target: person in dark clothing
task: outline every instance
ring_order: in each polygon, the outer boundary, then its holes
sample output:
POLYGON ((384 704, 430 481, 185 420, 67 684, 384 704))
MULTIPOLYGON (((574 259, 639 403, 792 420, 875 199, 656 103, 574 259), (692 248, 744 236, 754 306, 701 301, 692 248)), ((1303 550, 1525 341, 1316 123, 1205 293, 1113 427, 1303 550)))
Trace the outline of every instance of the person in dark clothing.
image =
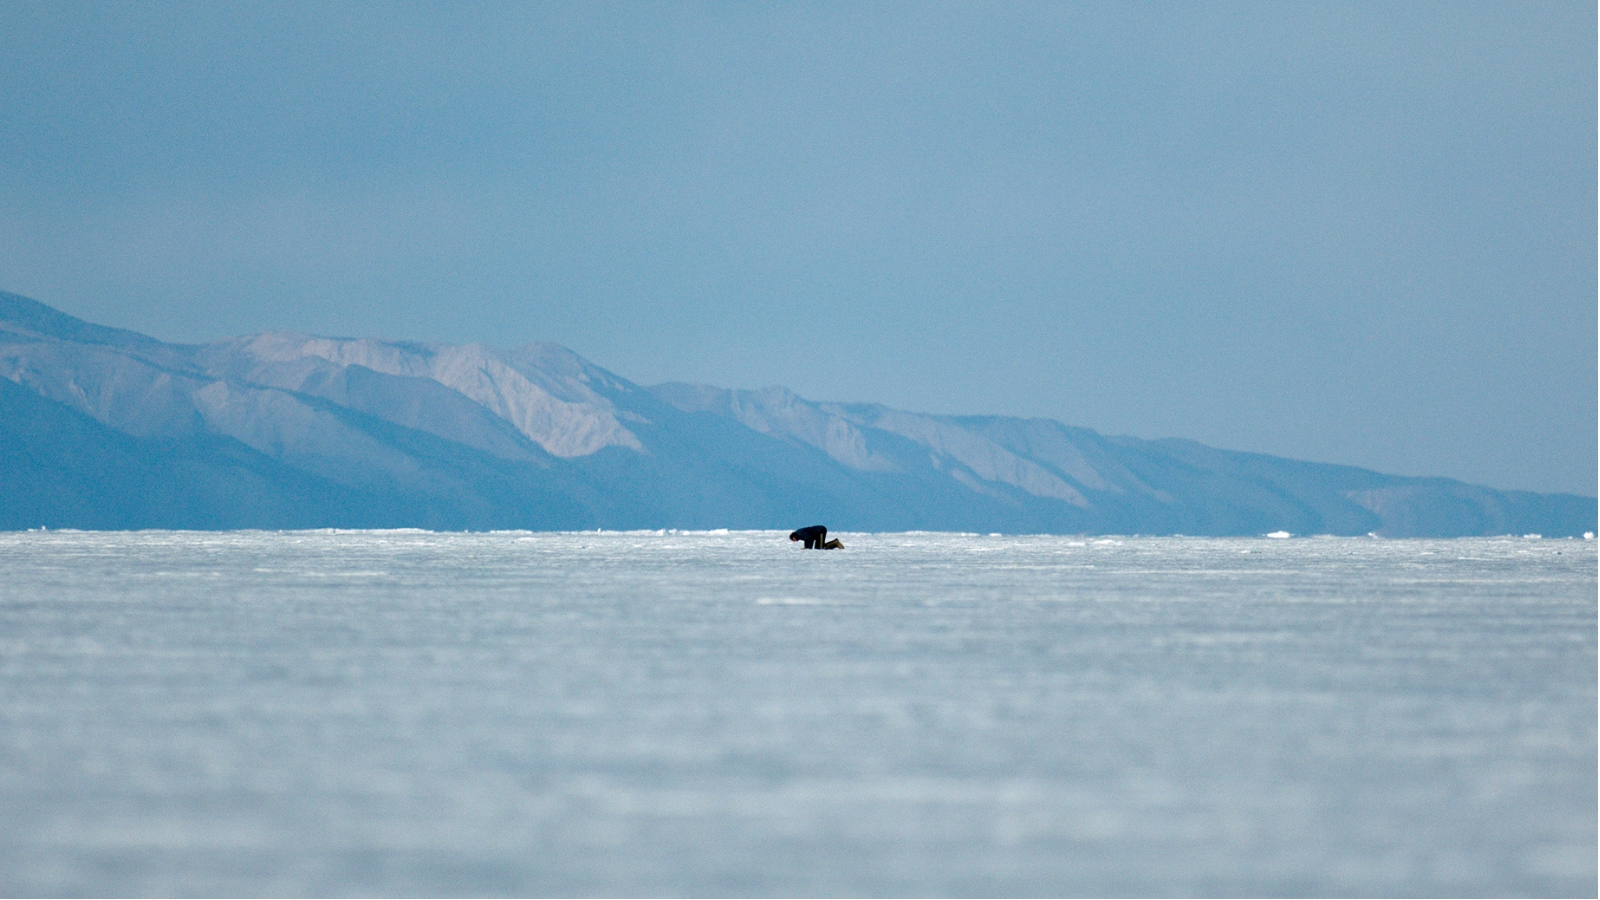
POLYGON ((836 539, 826 540, 827 527, 820 525, 815 525, 796 530, 789 535, 790 542, 803 541, 806 549, 840 549, 844 545, 836 539))

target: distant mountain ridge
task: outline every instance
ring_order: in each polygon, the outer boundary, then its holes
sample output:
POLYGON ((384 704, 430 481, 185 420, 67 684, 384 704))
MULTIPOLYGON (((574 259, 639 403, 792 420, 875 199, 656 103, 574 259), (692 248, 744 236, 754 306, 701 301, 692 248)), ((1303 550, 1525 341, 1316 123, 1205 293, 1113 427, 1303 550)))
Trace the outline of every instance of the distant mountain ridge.
POLYGON ((0 527, 164 528, 419 527, 443 529, 784 528, 820 521, 837 530, 939 530, 1026 533, 1260 534, 1270 532, 1451 536, 1534 532, 1569 536, 1596 529, 1595 498, 1492 490, 1447 479, 1404 477, 1211 448, 1189 441, 1110 437, 1043 419, 924 415, 875 405, 810 402, 780 387, 751 392, 677 383, 642 388, 552 343, 514 349, 270 333, 199 345, 179 345, 79 320, 32 300, 0 291, 0 527))

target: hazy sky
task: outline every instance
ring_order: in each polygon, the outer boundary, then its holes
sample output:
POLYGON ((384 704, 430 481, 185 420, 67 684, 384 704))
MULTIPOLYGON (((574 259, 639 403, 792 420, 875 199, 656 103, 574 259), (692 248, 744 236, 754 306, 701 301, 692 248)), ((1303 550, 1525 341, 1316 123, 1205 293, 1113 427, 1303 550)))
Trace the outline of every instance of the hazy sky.
POLYGON ((812 399, 873 401, 920 411, 1044 416, 1110 433, 1186 437, 1225 447, 1515 488, 1596 493, 1596 8, 1594 3, 956 4, 115 4, 0 4, 0 285, 88 319, 191 343, 266 329, 500 345, 553 340, 636 382, 697 381, 741 388, 783 384, 812 399))

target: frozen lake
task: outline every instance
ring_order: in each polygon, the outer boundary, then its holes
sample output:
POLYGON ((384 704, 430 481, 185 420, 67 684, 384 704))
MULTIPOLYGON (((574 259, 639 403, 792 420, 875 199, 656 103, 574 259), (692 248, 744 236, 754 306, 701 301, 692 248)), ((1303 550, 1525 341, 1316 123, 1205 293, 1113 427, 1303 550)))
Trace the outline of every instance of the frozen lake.
POLYGON ((803 552, 776 533, 689 534, 183 533, 0 533, 0 895, 1596 895, 1596 554, 1593 540, 1469 540, 1086 538, 843 534, 844 552, 803 552))

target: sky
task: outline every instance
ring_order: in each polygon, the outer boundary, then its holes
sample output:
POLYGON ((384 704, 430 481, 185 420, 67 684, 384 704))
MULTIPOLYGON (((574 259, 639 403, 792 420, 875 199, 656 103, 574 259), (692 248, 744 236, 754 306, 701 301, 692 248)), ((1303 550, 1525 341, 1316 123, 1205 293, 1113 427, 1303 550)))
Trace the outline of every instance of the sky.
POLYGON ((781 384, 812 400, 876 402, 922 412, 1046 417, 1112 434, 1193 439, 1214 446, 1525 490, 1597 493, 1596 6, 1591 3, 547 3, 7 3, 0 5, 0 286, 86 319, 187 343, 271 330, 506 346, 551 340, 638 384, 685 380, 747 389, 781 384))

